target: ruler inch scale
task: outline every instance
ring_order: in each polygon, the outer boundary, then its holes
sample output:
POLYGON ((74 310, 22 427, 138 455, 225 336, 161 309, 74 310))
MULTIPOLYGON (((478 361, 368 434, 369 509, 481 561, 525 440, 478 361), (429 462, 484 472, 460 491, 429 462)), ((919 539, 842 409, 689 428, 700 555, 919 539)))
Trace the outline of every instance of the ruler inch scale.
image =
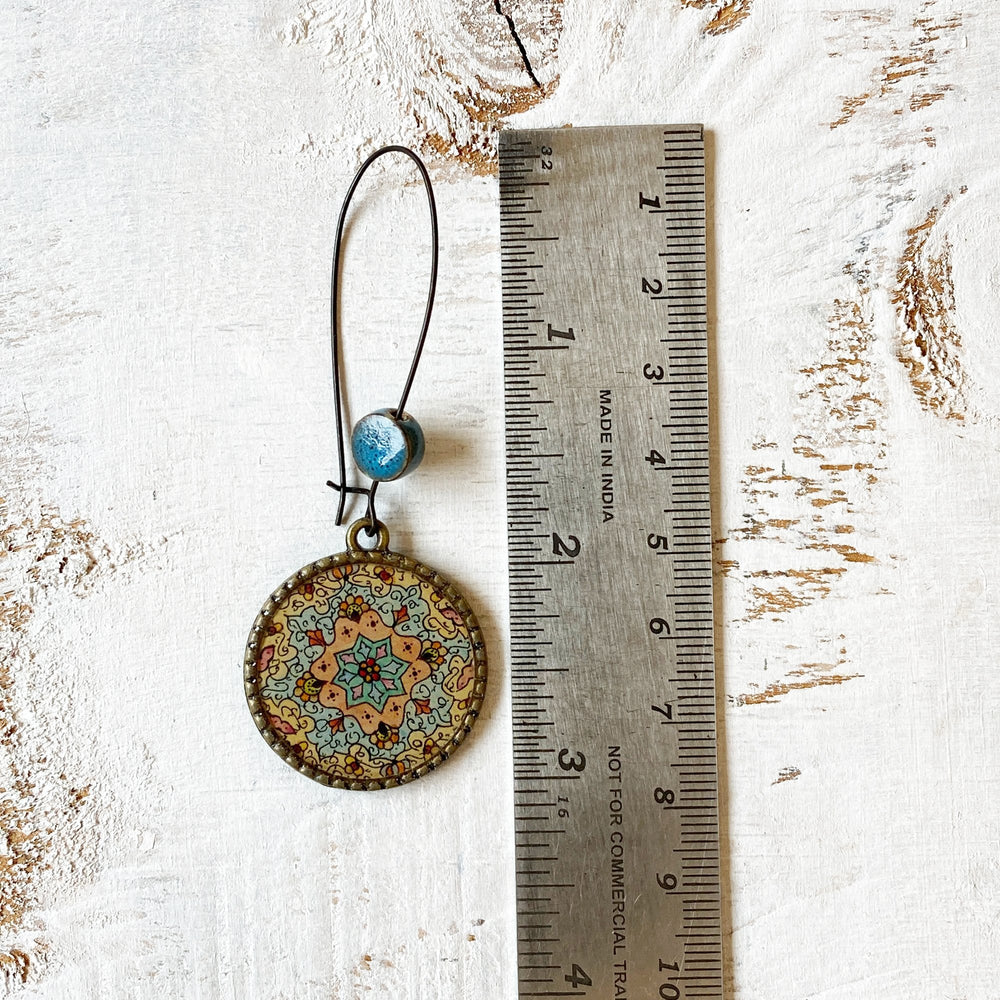
POLYGON ((500 210, 503 307, 519 997, 710 1000, 723 998, 723 968, 710 493, 704 133, 700 124, 505 131, 500 134, 500 210))

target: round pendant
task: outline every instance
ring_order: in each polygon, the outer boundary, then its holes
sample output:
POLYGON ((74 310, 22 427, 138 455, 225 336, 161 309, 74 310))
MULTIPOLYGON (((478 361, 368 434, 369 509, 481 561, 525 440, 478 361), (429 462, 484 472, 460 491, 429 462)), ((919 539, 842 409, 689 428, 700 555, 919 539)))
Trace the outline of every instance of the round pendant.
POLYGON ((252 715, 266 742, 288 763, 312 779, 338 788, 375 789, 394 786, 419 778, 443 762, 465 738, 481 709, 487 674, 485 647, 476 619, 461 594, 435 571, 388 549, 388 534, 380 523, 376 550, 357 548, 358 521, 348 530, 348 550, 308 565, 286 581, 266 602, 250 633, 245 660, 245 689, 252 715))

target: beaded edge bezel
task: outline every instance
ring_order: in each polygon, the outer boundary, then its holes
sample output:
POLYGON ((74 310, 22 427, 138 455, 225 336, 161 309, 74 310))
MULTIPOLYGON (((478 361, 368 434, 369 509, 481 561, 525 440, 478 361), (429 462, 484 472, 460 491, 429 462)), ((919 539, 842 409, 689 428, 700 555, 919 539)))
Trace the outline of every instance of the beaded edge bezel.
POLYGON ((391 551, 349 549, 343 552, 322 558, 304 567, 288 578, 270 595, 254 622, 247 643, 244 660, 244 686, 249 709, 259 731, 274 752, 298 772, 325 786, 358 791, 385 789, 409 783, 436 769, 462 744, 479 716, 485 694, 487 675, 486 646, 476 618, 464 597, 448 580, 435 570, 406 556, 391 551), (333 567, 350 563, 398 567, 437 587, 461 616, 471 642, 475 671, 472 701, 458 730, 445 747, 431 758, 397 776, 361 781, 349 781, 334 777, 306 762, 271 728, 260 701, 258 664, 264 628, 282 602, 295 590, 319 574, 333 567))

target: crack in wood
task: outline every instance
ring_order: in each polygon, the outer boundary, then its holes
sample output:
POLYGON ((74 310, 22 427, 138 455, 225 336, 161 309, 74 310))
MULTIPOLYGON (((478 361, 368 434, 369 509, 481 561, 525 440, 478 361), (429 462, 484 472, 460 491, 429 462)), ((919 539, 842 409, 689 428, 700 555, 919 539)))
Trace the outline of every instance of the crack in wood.
POLYGON ((503 11, 501 7, 500 0, 494 0, 494 7, 497 13, 506 20, 511 35, 517 47, 520 54, 526 71, 536 87, 541 88, 542 87, 533 70, 525 47, 518 33, 512 17, 503 11))

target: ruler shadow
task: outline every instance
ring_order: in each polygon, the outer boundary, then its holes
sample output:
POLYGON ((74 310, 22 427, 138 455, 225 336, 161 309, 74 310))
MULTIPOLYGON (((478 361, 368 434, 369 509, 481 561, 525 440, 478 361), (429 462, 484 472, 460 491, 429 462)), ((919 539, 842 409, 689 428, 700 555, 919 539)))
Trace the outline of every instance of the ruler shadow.
MULTIPOLYGON (((716 703, 720 876, 723 965, 723 994, 728 997, 735 996, 732 943, 731 847, 728 799, 728 768, 725 705, 725 639, 723 590, 725 578, 718 570, 713 550, 713 611, 716 703)), ((722 537, 721 512, 721 483, 718 354, 718 336, 716 298, 716 258, 714 232, 715 206, 715 134, 707 128, 704 133, 706 220, 706 299, 709 397, 709 433, 710 495, 713 541, 722 537)))

